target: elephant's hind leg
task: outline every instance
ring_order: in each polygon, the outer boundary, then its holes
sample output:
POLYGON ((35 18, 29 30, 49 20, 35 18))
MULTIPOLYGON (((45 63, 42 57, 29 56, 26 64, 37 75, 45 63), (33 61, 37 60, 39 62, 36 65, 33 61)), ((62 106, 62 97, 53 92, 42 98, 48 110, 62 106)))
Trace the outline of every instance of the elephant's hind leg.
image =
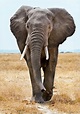
POLYGON ((46 89, 46 90, 43 95, 44 100, 46 101, 50 100, 53 94, 53 86, 54 82, 55 70, 57 62, 58 51, 58 47, 54 48, 50 48, 49 50, 50 54, 50 57, 48 63, 47 62, 46 67, 43 68, 44 72, 44 83, 43 81, 44 86, 46 89))

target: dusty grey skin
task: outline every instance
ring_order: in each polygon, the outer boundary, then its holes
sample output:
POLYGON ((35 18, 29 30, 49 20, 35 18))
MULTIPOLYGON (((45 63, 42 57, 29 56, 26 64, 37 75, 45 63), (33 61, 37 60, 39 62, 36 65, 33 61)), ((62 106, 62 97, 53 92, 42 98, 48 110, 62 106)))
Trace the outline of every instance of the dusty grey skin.
POLYGON ((37 103, 42 103, 45 101, 46 101, 50 100, 53 94, 53 89, 55 72, 56 64, 57 64, 58 50, 59 44, 63 43, 66 39, 67 37, 72 36, 75 30, 75 25, 72 17, 66 10, 57 8, 51 8, 47 9, 35 8, 27 6, 23 6, 11 17, 10 22, 10 27, 12 32, 16 38, 18 46, 22 54, 25 47, 26 45, 26 53, 24 57, 28 65, 29 69, 32 87, 32 101, 39 102, 37 103), (47 45, 49 53, 49 58, 46 59, 45 51, 44 50, 47 45), (44 80, 42 84, 41 73, 41 66, 44 72, 44 80))

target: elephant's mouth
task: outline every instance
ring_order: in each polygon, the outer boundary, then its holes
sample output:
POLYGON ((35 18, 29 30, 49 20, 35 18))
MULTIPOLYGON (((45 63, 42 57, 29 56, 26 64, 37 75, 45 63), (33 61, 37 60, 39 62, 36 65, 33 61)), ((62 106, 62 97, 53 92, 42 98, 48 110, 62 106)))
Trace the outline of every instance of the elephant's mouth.
MULTIPOLYGON (((28 44, 26 44, 22 53, 20 59, 21 61, 23 59, 26 53, 28 48, 28 44)), ((46 60, 50 59, 49 58, 48 46, 45 46, 44 51, 45 49, 46 60)))

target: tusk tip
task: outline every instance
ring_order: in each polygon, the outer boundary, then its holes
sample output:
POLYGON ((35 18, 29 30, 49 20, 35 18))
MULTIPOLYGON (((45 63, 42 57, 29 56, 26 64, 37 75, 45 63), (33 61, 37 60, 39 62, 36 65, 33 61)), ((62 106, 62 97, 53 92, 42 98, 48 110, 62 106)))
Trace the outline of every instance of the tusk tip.
POLYGON ((21 60, 24 58, 21 56, 20 59, 21 60))
POLYGON ((20 58, 20 61, 22 61, 22 58, 20 58))
POLYGON ((48 60, 50 58, 48 57, 45 59, 48 60))

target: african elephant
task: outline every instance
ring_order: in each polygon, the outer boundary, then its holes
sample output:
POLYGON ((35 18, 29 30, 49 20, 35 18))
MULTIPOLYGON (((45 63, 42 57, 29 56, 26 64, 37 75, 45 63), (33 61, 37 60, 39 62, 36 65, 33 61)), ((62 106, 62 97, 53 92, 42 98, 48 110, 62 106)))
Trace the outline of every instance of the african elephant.
POLYGON ((16 37, 17 43, 21 53, 22 53, 21 59, 24 57, 26 61, 29 68, 30 77, 32 86, 32 101, 39 102, 37 103, 42 103, 51 99, 53 94, 53 88, 54 82, 55 70, 57 62, 58 54, 58 50, 59 44, 63 43, 66 39, 67 37, 72 36, 75 30, 75 26, 74 21, 71 15, 64 9, 58 8, 54 8, 42 9, 38 7, 32 8, 34 7, 26 6, 21 6, 15 14, 11 17, 10 22, 10 28, 15 37, 16 37), (44 79, 42 83, 41 71, 41 67, 43 69, 44 75, 44 79))

